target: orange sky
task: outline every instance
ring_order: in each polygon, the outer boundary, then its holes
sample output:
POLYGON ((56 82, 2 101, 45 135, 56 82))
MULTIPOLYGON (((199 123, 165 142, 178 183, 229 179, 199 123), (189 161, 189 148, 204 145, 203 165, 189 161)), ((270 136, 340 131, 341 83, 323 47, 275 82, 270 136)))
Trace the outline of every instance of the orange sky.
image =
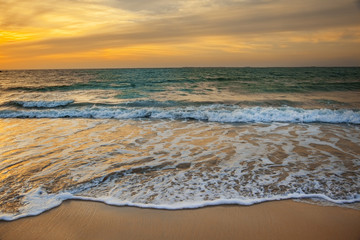
POLYGON ((62 68, 165 67, 200 66, 360 66, 360 0, 192 0, 61 0, 0 0, 0 69, 62 68))

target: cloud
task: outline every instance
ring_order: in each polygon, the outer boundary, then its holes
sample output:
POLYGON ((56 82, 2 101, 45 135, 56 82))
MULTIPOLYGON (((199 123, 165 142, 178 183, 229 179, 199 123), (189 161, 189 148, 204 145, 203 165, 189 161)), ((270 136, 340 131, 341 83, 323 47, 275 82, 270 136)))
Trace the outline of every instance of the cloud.
MULTIPOLYGON (((257 50, 288 49, 302 48, 311 44, 318 44, 323 43, 322 48, 330 47, 324 42, 332 42, 332 48, 338 46, 344 49, 344 43, 351 41, 353 47, 355 42, 359 40, 359 36, 353 33, 350 29, 359 29, 360 23, 360 17, 358 9, 354 7, 354 0, 333 0, 328 2, 308 0, 296 1, 276 0, 195 0, 191 1, 145 0, 69 0, 59 1, 51 0, 45 1, 35 0, 31 1, 23 0, 9 0, 4 3, 0 1, 1 7, 8 6, 0 18, 0 26, 4 29, 19 29, 28 33, 34 31, 36 38, 0 44, 0 50, 6 57, 15 59, 36 56, 58 55, 69 56, 79 55, 90 52, 95 54, 114 49, 118 52, 124 49, 141 54, 140 48, 145 52, 145 48, 154 49, 165 49, 170 52, 178 52, 178 46, 194 51, 199 48, 205 56, 221 52, 243 53, 251 51, 255 54, 257 50)), ((228 59, 236 59, 235 55, 228 59)))
POLYGON ((195 38, 211 36, 238 36, 244 38, 248 35, 265 34, 290 31, 322 29, 331 26, 341 26, 355 23, 354 19, 342 18, 343 14, 339 10, 332 12, 333 19, 322 18, 322 14, 328 14, 329 10, 325 13, 317 12, 308 12, 304 20, 304 12, 300 15, 290 14, 284 14, 280 17, 277 13, 263 14, 260 18, 256 15, 238 16, 238 11, 233 11, 228 11, 226 16, 214 13, 202 15, 183 16, 168 18, 165 20, 153 20, 132 25, 131 30, 123 31, 117 29, 117 25, 110 27, 107 32, 86 34, 82 36, 52 38, 39 41, 21 43, 8 45, 9 48, 28 47, 34 46, 43 49, 53 49, 54 52, 62 51, 67 52, 76 51, 94 48, 111 47, 123 47, 140 44, 147 44, 178 43, 190 41, 195 38))
POLYGON ((131 11, 143 11, 159 13, 163 13, 173 11, 177 11, 178 8, 182 1, 178 0, 171 0, 173 1, 165 0, 151 0, 153 1, 145 0, 130 0, 132 1, 124 0, 112 0, 105 3, 110 5, 111 6, 131 11))
POLYGON ((9 0, 7 1, 0 1, 0 7, 1 11, 0 18, 0 26, 2 29, 9 28, 16 28, 23 27, 31 25, 35 23, 37 18, 42 15, 48 12, 53 11, 53 6, 34 1, 35 2, 31 2, 23 0, 13 1, 15 0, 9 0))

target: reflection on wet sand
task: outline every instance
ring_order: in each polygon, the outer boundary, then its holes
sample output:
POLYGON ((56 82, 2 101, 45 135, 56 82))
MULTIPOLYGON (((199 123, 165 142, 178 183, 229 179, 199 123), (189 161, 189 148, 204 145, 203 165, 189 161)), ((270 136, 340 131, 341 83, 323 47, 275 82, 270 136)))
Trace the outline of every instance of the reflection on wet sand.
POLYGON ((0 164, 0 201, 6 203, 1 206, 2 213, 16 213, 32 207, 31 198, 45 196, 56 198, 57 194, 68 193, 80 197, 90 197, 100 199, 110 198, 116 202, 128 201, 134 204, 171 205, 188 202, 211 201, 222 199, 259 199, 286 198, 292 194, 326 196, 334 200, 353 200, 359 190, 359 155, 360 136, 359 125, 299 124, 282 123, 226 124, 195 121, 148 120, 41 119, 1 119, 0 124, 0 153, 2 160, 0 164))

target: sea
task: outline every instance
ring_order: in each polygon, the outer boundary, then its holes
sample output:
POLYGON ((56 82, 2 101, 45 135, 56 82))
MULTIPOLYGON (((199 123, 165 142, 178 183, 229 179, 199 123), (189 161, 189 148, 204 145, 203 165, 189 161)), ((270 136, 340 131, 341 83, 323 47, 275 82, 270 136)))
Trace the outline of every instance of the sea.
POLYGON ((1 70, 0 75, 0 220, 10 221, 23 217, 36 215, 60 205, 64 200, 75 199, 104 202, 112 205, 167 209, 199 208, 205 206, 227 204, 250 205, 261 202, 288 199, 312 200, 346 207, 360 202, 360 67, 248 68, 179 68, 44 70, 1 70))

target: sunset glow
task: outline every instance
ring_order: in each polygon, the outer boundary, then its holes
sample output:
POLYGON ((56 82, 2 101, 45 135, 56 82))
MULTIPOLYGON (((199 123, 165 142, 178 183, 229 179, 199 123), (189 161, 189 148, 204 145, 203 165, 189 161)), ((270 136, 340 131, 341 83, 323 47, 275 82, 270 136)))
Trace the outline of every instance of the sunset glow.
POLYGON ((122 0, 67 0, 61 1, 49 0, 45 1, 9 0, 0 0, 1 15, 0 20, 0 69, 59 68, 168 67, 198 66, 360 66, 360 1, 348 0, 315 1, 255 0, 202 0, 186 1, 176 0, 172 1, 158 0, 149 1, 139 0, 128 1, 122 0))

